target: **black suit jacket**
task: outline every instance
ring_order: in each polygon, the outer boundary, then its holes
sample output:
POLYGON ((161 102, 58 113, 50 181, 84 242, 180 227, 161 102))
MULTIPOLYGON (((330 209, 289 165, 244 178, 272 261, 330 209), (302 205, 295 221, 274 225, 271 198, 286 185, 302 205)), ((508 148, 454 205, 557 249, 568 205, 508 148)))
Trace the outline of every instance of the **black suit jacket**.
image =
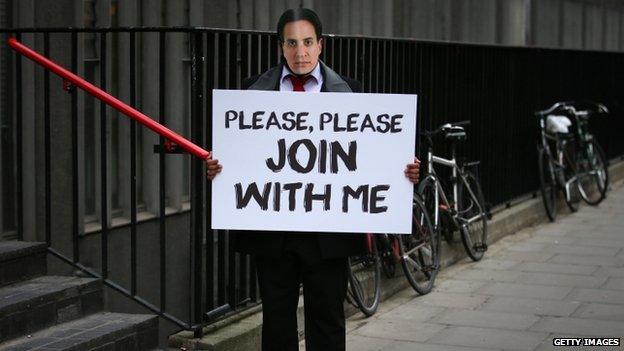
MULTIPOLYGON (((309 235, 311 233, 267 231, 236 231, 232 230, 230 233, 233 240, 236 251, 243 253, 251 254, 260 257, 280 257, 283 250, 285 235, 309 235)), ((318 242, 322 258, 334 258, 343 257, 360 254, 364 251, 364 239, 361 233, 313 233, 318 242)), ((361 92, 362 88, 360 82, 346 77, 339 76, 349 87, 352 92, 361 92)), ((263 74, 245 79, 242 84, 242 89, 247 91, 263 74)), ((327 92, 327 81, 325 78, 320 91, 327 92)), ((323 77, 327 76, 325 70, 330 70, 323 64, 321 64, 323 77)), ((279 78, 271 90, 279 90, 279 78)), ((281 65, 272 69, 278 69, 281 74, 282 67, 281 65)), ((332 71, 330 74, 334 74, 334 78, 336 73, 332 71)))

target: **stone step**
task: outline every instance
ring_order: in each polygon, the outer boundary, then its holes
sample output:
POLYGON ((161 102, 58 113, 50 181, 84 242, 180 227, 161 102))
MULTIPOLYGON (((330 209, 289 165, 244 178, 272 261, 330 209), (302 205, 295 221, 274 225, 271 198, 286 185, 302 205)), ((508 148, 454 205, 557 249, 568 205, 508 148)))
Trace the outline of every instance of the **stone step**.
POLYGON ((39 276, 45 275, 47 271, 46 254, 46 244, 37 242, 9 241, 0 241, 0 287, 39 276))
POLYGON ((57 325, 33 334, 25 336, 0 344, 0 350, 12 351, 31 350, 70 350, 74 351, 89 350, 107 351, 122 350, 150 350, 156 348, 158 344, 158 317, 151 315, 125 314, 118 313, 100 312, 69 322, 57 325))
POLYGON ((83 278, 59 276, 44 276, 17 283, 0 288, 0 342, 32 333, 52 325, 63 323, 101 310, 103 302, 102 284, 100 280, 89 278, 83 278))

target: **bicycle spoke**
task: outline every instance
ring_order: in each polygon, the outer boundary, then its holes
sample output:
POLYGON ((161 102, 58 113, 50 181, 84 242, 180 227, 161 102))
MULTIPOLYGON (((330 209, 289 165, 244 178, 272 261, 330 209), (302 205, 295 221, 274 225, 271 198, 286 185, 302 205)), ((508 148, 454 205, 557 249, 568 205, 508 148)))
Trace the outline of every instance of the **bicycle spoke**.
POLYGON ((420 271, 422 270, 422 266, 417 262, 410 257, 410 256, 406 254, 402 257, 404 261, 406 261, 412 264, 412 266, 414 266, 416 270, 420 271))

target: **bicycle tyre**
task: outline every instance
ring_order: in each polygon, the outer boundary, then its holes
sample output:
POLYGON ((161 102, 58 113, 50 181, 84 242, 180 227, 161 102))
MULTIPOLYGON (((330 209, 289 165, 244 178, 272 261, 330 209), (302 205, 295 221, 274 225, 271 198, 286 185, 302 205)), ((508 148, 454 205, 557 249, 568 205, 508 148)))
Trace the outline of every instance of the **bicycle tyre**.
POLYGON ((351 296, 359 309, 368 317, 372 316, 378 308, 380 297, 381 263, 375 239, 372 235, 370 242, 370 251, 362 255, 349 257, 348 271, 349 289, 351 296))
POLYGON ((483 256, 487 248, 487 217, 484 198, 481 188, 475 177, 471 173, 467 172, 460 177, 463 179, 459 184, 458 199, 458 211, 457 215, 463 244, 468 256, 474 261, 479 261, 483 256))
POLYGON ((435 178, 430 174, 419 182, 417 191, 420 197, 420 198, 428 212, 429 217, 437 232, 436 234, 439 235, 442 233, 445 240, 448 244, 453 244, 453 234, 454 230, 451 226, 443 227, 443 222, 451 222, 449 221, 443 221, 445 214, 440 210, 438 202, 437 214, 438 212, 438 224, 435 223, 436 209, 436 202, 435 193, 437 185, 435 178))
POLYGON ((547 216, 551 222, 555 221, 557 214, 557 195, 558 189, 553 169, 552 163, 548 154, 544 148, 538 148, 538 165, 539 173, 540 189, 544 206, 547 216))
POLYGON ((412 223, 412 234, 398 235, 402 268, 408 281, 415 291, 422 295, 429 293, 432 289, 440 267, 440 239, 436 232, 429 215, 428 210, 424 205, 418 194, 414 194, 413 200, 412 223))
POLYGON ((563 163, 564 167, 563 171, 564 177, 564 183, 562 185, 564 196, 564 201, 571 212, 577 212, 580 204, 581 198, 579 187, 578 168, 578 160, 579 156, 577 150, 574 148, 578 145, 574 142, 568 140, 565 144, 563 152, 563 163))
POLYGON ((579 163, 579 172, 581 175, 578 184, 578 189, 583 200, 588 204, 594 206, 598 205, 605 198, 609 183, 608 167, 604 152, 598 143, 593 138, 583 151, 585 154, 579 163), (589 176, 586 179, 585 175, 589 176))

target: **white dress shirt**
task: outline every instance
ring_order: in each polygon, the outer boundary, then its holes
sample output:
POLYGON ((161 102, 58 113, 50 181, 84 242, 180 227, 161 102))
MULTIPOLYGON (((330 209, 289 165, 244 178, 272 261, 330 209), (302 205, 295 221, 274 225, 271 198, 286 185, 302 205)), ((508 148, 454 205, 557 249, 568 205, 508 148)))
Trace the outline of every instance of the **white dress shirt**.
MULTIPOLYGON (((304 90, 307 92, 320 92, 323 82, 323 78, 321 73, 320 64, 318 63, 309 75, 313 77, 304 84, 304 90)), ((293 73, 284 64, 282 71, 280 82, 280 91, 293 91, 293 86, 291 80, 287 76, 293 73)))

